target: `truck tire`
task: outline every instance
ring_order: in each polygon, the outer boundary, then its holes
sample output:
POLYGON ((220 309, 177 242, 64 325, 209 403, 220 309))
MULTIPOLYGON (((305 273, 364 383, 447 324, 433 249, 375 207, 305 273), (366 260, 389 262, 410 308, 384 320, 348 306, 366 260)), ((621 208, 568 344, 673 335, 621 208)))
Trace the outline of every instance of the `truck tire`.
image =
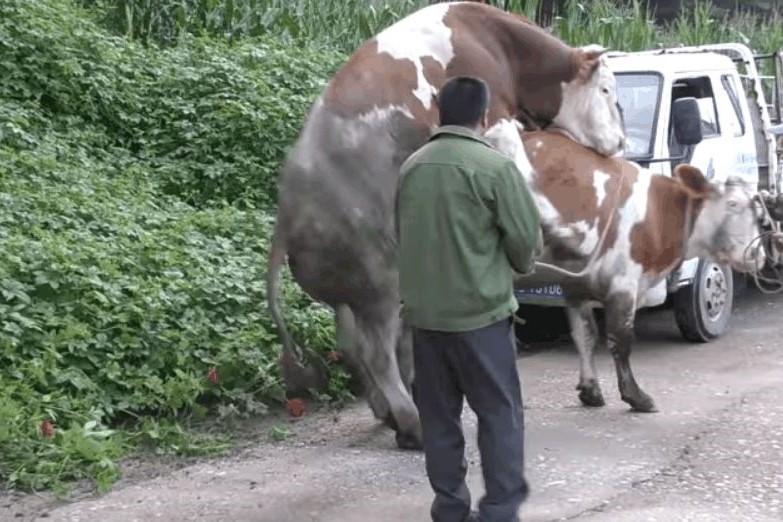
POLYGON ((676 322, 684 338, 693 342, 707 342, 720 336, 726 331, 732 313, 734 293, 733 273, 730 267, 717 264, 711 261, 702 259, 699 263, 694 281, 691 285, 679 289, 674 296, 673 302, 676 322))

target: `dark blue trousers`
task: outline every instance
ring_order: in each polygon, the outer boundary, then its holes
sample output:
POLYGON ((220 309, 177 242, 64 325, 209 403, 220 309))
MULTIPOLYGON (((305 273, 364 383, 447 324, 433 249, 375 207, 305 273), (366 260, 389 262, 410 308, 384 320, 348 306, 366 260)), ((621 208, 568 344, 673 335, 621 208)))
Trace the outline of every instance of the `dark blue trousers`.
POLYGON ((470 512, 471 499, 465 480, 467 465, 464 454, 464 438, 461 419, 464 397, 478 417, 478 440, 486 492, 479 504, 480 522, 518 522, 518 508, 528 495, 528 486, 524 477, 523 448, 524 437, 522 400, 517 370, 512 320, 509 318, 480 329, 458 333, 413 329, 415 367, 414 398, 421 417, 427 473, 436 497, 430 510, 434 522, 462 522, 470 512))

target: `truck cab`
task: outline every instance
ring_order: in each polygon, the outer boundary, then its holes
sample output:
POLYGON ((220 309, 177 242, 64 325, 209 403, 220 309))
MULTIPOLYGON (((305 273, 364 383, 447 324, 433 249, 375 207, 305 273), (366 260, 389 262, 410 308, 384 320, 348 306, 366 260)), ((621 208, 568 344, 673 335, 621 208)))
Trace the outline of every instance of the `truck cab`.
MULTIPOLYGON (((731 176, 739 177, 756 189, 779 195, 781 184, 780 153, 778 146, 781 118, 783 53, 760 57, 754 56, 746 46, 739 44, 723 44, 711 46, 667 49, 632 53, 614 52, 607 55, 609 64, 616 77, 618 97, 625 123, 627 140, 624 156, 657 174, 670 175, 679 163, 689 163, 699 168, 710 180, 723 181, 731 176), (760 60, 767 60, 766 67, 771 74, 761 75, 757 68, 760 60)), ((688 259, 670 277, 648 292, 642 307, 659 306, 671 298, 679 328, 687 340, 706 341, 722 334, 726 329, 732 308, 735 276, 729 268, 704 259, 688 259)), ((559 285, 546 285, 539 287, 516 290, 519 303, 549 306, 564 306, 565 297, 559 285)))

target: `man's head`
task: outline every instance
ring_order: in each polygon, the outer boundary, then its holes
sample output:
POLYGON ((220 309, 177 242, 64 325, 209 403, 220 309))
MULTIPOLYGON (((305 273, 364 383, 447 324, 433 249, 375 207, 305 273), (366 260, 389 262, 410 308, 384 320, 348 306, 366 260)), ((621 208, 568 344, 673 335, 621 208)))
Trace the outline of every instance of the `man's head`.
POLYGON ((440 125, 454 125, 466 127, 472 129, 477 129, 487 125, 488 110, 490 98, 489 87, 482 79, 470 77, 456 77, 448 80, 442 87, 437 98, 440 114, 440 125))

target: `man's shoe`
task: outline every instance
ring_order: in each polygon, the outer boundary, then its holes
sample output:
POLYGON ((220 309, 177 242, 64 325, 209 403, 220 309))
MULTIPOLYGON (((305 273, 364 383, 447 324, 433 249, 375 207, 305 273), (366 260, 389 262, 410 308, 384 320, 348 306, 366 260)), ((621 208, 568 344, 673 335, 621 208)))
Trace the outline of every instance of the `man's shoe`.
POLYGON ((480 522, 479 514, 478 511, 471 511, 468 516, 464 519, 464 522, 480 522))

